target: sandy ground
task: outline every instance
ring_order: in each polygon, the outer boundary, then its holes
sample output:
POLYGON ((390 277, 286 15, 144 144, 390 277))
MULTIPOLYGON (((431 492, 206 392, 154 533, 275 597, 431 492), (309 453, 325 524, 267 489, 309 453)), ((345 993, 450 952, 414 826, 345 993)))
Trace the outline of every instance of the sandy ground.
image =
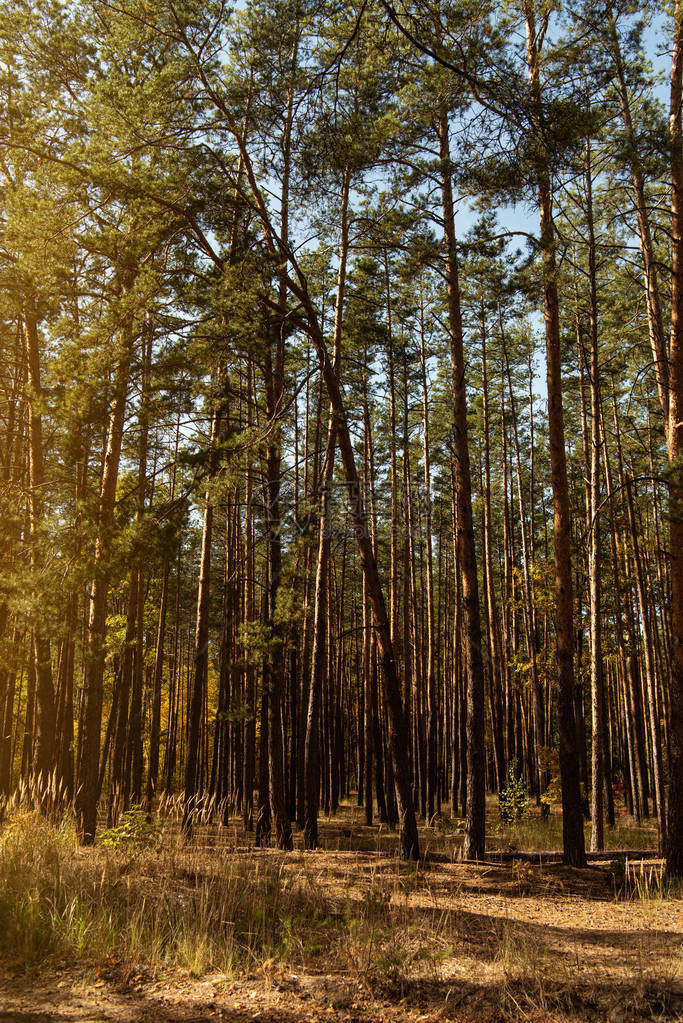
POLYGON ((561 866, 430 864, 421 871, 418 883, 398 890, 396 859, 379 853, 323 853, 291 856, 287 869, 315 871, 315 884, 330 899, 343 883, 346 899, 379 892, 400 906, 401 970, 394 969, 391 944, 382 946, 380 958, 365 947, 343 960, 308 961, 304 970, 269 960, 235 976, 215 974, 194 978, 180 971, 132 972, 122 963, 89 964, 48 961, 29 973, 0 972, 0 1020, 21 1023, 143 1023, 189 1023, 206 1019, 274 1023, 321 1020, 355 1023, 374 1021, 535 1021, 603 1020, 614 1023, 642 1020, 683 1020, 683 900, 675 898, 615 899, 604 864, 579 872, 561 866), (417 945, 429 927, 431 957, 415 956, 406 969, 404 963, 412 932, 417 945))

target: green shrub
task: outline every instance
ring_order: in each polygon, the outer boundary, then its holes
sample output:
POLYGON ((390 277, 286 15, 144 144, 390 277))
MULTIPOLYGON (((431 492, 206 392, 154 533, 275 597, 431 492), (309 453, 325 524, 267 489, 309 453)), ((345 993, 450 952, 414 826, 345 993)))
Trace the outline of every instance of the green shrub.
POLYGON ((121 814, 118 825, 103 831, 101 841, 104 846, 116 848, 121 845, 148 845, 156 839, 158 832, 158 826, 149 821, 145 810, 139 806, 135 806, 121 814))
POLYGON ((524 819, 528 813, 529 801, 525 778, 517 776, 517 765, 514 761, 509 767, 506 785, 499 794, 498 801, 499 815, 503 824, 510 825, 518 822, 524 819))

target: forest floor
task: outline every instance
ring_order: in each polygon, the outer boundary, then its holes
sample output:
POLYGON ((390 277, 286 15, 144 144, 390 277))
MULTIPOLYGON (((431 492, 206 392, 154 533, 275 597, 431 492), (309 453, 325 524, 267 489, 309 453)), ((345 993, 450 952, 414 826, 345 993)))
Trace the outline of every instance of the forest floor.
MULTIPOLYGON (((611 854, 580 872, 555 863, 465 863, 458 859, 461 826, 448 820, 420 831, 423 848, 433 856, 417 866, 400 862, 394 854, 395 837, 384 828, 362 826, 362 810, 346 805, 334 819, 321 821, 322 850, 312 853, 252 849, 240 828, 202 827, 189 845, 181 843, 173 823, 109 847, 76 850, 69 827, 51 828, 28 814, 15 816, 0 833, 0 1020, 21 1023, 143 1023, 197 1023, 201 1020, 264 1023, 398 1021, 580 1021, 683 1020, 683 902, 680 891, 663 890, 658 860, 626 863, 611 854)), ((535 819, 496 833, 492 806, 489 849, 556 849, 561 819, 535 819)), ((654 832, 622 821, 607 837, 611 849, 645 850, 653 846, 654 832)))

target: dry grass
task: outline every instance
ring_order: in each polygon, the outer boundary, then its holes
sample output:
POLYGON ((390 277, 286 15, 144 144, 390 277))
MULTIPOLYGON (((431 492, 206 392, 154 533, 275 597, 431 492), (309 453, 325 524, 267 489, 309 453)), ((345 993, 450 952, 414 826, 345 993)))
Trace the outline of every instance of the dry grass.
POLYGON ((201 849, 182 848, 176 834, 156 833, 153 841, 124 842, 115 848, 76 849, 74 832, 68 821, 54 827, 32 812, 14 815, 4 829, 0 847, 0 947, 4 955, 19 963, 32 963, 48 956, 87 956, 100 960, 115 958, 147 966, 177 965, 197 975, 215 968, 228 973, 250 961, 304 955, 315 946, 317 932, 331 929, 327 902, 313 895, 309 879, 286 870, 282 859, 223 856, 208 859, 201 849), (301 931, 307 936, 305 946, 296 935, 301 931))
MULTIPOLYGON (((0 954, 6 965, 44 975, 48 965, 67 962, 120 978, 141 970, 147 978, 216 976, 251 986, 271 1011, 263 1019, 289 1019, 275 1013, 274 1005, 306 998, 309 982, 331 1012, 349 1012, 355 1004, 369 1020, 379 999, 387 999, 407 1020, 424 1008, 453 1019, 602 1019, 616 1008, 614 1019, 677 1018, 683 1007, 681 984, 682 904, 678 893, 662 888, 656 864, 632 865, 617 885, 609 860, 582 873, 558 865, 475 865, 458 862, 458 830, 442 821, 422 832, 423 848, 447 854, 450 862, 406 864, 395 858, 395 836, 383 828, 366 829, 355 807, 344 807, 338 818, 321 823, 325 852, 287 854, 249 848, 249 839, 237 825, 227 829, 203 822, 191 843, 182 843, 171 805, 161 825, 148 828, 140 817, 93 849, 78 849, 69 819, 54 825, 36 813, 14 808, 0 829, 0 954)), ((557 825, 532 819, 516 827, 518 841, 529 847, 557 825)), ((500 833, 499 848, 514 844, 510 834, 500 833)), ((622 832, 615 844, 628 845, 622 832)))

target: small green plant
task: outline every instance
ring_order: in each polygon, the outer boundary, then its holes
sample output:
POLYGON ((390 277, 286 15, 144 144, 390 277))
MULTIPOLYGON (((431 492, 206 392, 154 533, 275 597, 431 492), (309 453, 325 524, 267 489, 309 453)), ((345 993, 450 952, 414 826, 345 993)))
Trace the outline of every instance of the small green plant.
POLYGON ((136 806, 122 813, 118 825, 103 832, 101 840, 103 845, 112 848, 117 848, 122 845, 131 845, 140 846, 152 844, 158 833, 158 825, 150 822, 144 809, 140 806, 136 806))
MULTIPOLYGON (((538 757, 542 775, 547 778, 547 786, 541 794, 541 804, 545 817, 549 814, 552 804, 561 801, 561 785, 559 763, 559 753, 557 749, 541 747, 538 753, 538 757)), ((585 795, 582 791, 582 800, 585 795)))
POLYGON ((611 861, 609 868, 609 873, 616 893, 622 892, 625 888, 627 877, 627 867, 625 857, 620 857, 611 861))
POLYGON ((498 803, 499 815, 503 824, 508 825, 518 823, 526 817, 529 806, 529 801, 526 783, 523 777, 517 775, 517 765, 514 761, 509 767, 506 786, 499 792, 498 803))

